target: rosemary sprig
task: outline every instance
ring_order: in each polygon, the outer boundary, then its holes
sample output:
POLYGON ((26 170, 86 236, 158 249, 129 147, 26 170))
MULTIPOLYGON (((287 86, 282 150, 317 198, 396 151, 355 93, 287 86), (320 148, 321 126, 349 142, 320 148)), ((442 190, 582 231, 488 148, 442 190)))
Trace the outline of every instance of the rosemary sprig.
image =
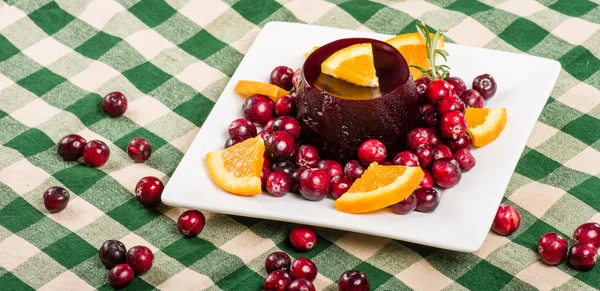
POLYGON ((437 31, 432 38, 430 33, 428 29, 423 20, 416 23, 417 31, 420 35, 425 41, 426 47, 426 52, 427 58, 431 68, 427 70, 419 66, 412 65, 409 67, 415 68, 421 71, 423 75, 427 77, 431 80, 444 79, 449 75, 450 67, 444 64, 436 65, 436 56, 438 55, 442 57, 446 62, 449 55, 445 50, 441 49, 437 49, 437 46, 439 39, 446 31, 440 30, 437 31), (441 75, 438 79, 438 72, 441 75))

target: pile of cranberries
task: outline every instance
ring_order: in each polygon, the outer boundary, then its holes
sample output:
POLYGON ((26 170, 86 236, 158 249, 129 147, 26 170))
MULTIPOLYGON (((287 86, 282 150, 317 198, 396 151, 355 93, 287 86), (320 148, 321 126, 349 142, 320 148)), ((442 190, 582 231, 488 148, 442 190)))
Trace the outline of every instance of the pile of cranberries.
POLYGON ((147 272, 153 266, 154 256, 150 249, 144 246, 134 246, 127 251, 123 243, 117 240, 106 240, 101 246, 99 250, 99 258, 102 264, 109 270, 108 279, 110 285, 116 289, 122 288, 130 284, 135 275, 141 275, 147 272))

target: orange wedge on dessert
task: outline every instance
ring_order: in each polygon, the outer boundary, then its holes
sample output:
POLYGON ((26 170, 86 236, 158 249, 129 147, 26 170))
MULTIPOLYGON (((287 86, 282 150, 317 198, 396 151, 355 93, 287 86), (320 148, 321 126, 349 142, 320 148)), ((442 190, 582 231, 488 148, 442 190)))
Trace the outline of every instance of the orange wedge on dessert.
POLYGON ((322 73, 326 74, 353 84, 366 87, 378 87, 379 84, 374 63, 373 51, 371 43, 362 43, 349 46, 336 52, 327 58, 321 65, 321 69, 322 73))
POLYGON ((236 85, 234 91, 244 97, 248 97, 256 94, 263 95, 268 97, 274 101, 276 101, 283 96, 291 94, 290 92, 279 87, 275 85, 261 82, 244 80, 240 80, 236 85))
MULTIPOLYGON (((386 42, 396 48, 403 56, 409 66, 418 66, 426 70, 430 70, 431 68, 430 63, 427 57, 426 46, 425 40, 423 38, 418 32, 412 33, 402 34, 387 40, 386 42)), ((411 67, 410 72, 415 80, 422 76, 422 72, 416 68, 411 67)), ((439 36, 437 42, 436 49, 443 49, 444 45, 444 40, 442 36, 439 36)), ((435 34, 430 34, 431 38, 433 38, 435 34)))
POLYGON ((479 147, 485 146, 495 140, 502 132, 507 122, 507 113, 505 108, 467 108, 465 114, 468 127, 467 132, 472 138, 474 146, 479 147))
POLYGON ((212 180, 220 187, 224 190, 231 193, 246 196, 259 194, 262 192, 260 175, 262 171, 263 157, 265 149, 263 140, 259 137, 249 139, 225 149, 208 153, 206 156, 206 163, 208 172, 212 180))
POLYGON ((381 209, 397 203, 408 197, 419 185, 424 177, 424 173, 420 167, 390 166, 383 166, 374 161, 367 169, 360 178, 355 181, 347 192, 337 199, 334 204, 336 209, 343 212, 352 213, 362 213, 369 212, 381 209))

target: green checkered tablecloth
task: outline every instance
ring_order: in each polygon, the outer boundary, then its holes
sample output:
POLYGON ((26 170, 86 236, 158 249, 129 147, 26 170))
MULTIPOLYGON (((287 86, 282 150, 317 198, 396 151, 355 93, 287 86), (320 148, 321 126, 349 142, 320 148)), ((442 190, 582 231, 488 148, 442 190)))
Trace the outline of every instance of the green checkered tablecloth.
POLYGON ((600 221, 600 35, 600 9, 598 0, 448 0, 422 1, 220 0, 0 0, 0 290, 77 290, 108 289, 107 272, 97 260, 97 249, 105 239, 120 239, 129 247, 139 244, 149 246, 156 255, 153 269, 130 284, 129 290, 260 290, 265 274, 263 264, 266 254, 278 250, 313 259, 320 269, 316 282, 317 290, 337 290, 336 282, 343 270, 361 269, 369 276, 373 290, 531 290, 538 289, 583 290, 600 288, 600 267, 588 272, 578 272, 565 266, 548 267, 539 262, 535 249, 538 238, 545 232, 556 231, 569 237, 577 226, 588 221, 600 221), (447 39, 460 44, 519 52, 558 60, 564 69, 531 137, 505 194, 505 202, 515 206, 522 215, 521 228, 509 238, 490 233, 481 249, 474 253, 460 253, 317 227, 319 246, 307 253, 294 252, 286 238, 291 224, 207 213, 207 226, 198 238, 184 239, 176 230, 174 222, 183 210, 164 206, 145 210, 132 196, 134 185, 142 176, 153 175, 167 181, 258 32, 267 21, 300 22, 393 34, 415 30, 415 19, 424 18, 430 26, 448 30, 447 39), (56 154, 55 142, 70 132, 107 142, 112 156, 106 165, 96 170, 73 162, 63 162, 56 154), (41 200, 44 189, 56 185, 64 186, 73 194, 68 208, 60 214, 48 215, 41 200), (102 113, 98 102, 104 94, 116 90, 124 92, 131 102, 124 117, 109 119, 102 113), (138 135, 150 139, 155 152, 145 164, 133 164, 124 151, 127 142, 138 135))

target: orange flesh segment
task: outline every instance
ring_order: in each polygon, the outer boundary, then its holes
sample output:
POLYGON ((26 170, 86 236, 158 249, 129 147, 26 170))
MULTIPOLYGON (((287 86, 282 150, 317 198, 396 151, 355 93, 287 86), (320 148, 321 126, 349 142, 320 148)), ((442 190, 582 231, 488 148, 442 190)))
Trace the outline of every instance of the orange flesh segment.
POLYGON ((505 108, 466 108, 465 115, 468 127, 467 131, 472 138, 474 147, 482 147, 492 142, 497 138, 498 138, 505 127, 507 122, 507 113, 505 108))
POLYGON ((241 143, 239 143, 223 151, 222 154, 223 163, 226 170, 239 177, 252 176, 260 176, 262 169, 262 163, 256 163, 254 158, 258 156, 261 157, 264 152, 260 154, 261 146, 246 146, 241 143))
MULTIPOLYGON (((423 39, 420 34, 415 32, 413 33, 402 34, 385 41, 400 51, 409 66, 412 65, 419 66, 426 70, 431 68, 427 58, 425 41, 423 39)), ((415 68, 409 68, 414 80, 419 79, 422 75, 421 71, 415 68)), ((439 36, 436 48, 441 49, 444 47, 444 38, 439 36)), ((433 39, 434 34, 430 34, 433 39)))
POLYGON ((244 97, 248 97, 256 94, 263 95, 268 97, 274 101, 276 101, 283 96, 291 94, 290 92, 283 89, 275 85, 255 81, 241 80, 236 84, 234 91, 244 97))
POLYGON ((321 65, 322 74, 323 73, 356 85, 368 87, 378 87, 379 84, 375 68, 372 47, 370 43, 362 43, 349 46, 336 52, 327 58, 321 65))

